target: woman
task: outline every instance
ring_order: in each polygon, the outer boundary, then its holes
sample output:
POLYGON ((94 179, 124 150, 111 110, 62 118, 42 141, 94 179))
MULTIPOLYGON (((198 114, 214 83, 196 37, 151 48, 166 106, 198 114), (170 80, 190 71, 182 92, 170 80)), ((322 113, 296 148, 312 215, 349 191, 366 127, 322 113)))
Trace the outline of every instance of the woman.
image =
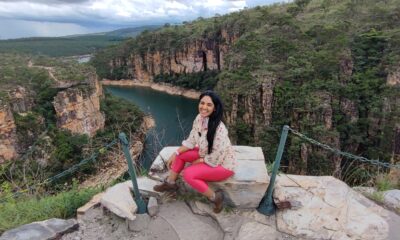
POLYGON ((214 191, 208 186, 207 182, 222 181, 232 176, 234 173, 235 162, 234 151, 228 136, 228 132, 226 127, 222 121, 223 111, 223 105, 219 97, 212 91, 206 91, 200 95, 198 108, 199 113, 193 123, 192 129, 188 138, 182 142, 182 146, 177 149, 168 160, 167 165, 170 170, 169 175, 163 183, 155 186, 154 190, 160 192, 177 190, 177 186, 175 182, 179 174, 184 168, 186 162, 191 162, 190 166, 186 167, 183 173, 183 178, 189 185, 202 194, 215 204, 214 212, 219 213, 222 209, 224 197, 222 191, 214 191))

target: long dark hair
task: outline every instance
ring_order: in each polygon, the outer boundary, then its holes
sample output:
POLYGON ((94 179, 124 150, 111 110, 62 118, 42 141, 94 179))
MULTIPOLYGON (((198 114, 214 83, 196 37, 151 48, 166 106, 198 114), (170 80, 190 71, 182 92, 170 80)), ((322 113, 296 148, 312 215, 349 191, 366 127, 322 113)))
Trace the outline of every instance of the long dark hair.
POLYGON ((199 99, 199 103, 204 96, 209 96, 211 99, 214 105, 214 109, 213 113, 209 116, 208 127, 207 135, 208 147, 208 154, 211 154, 215 135, 217 128, 222 120, 223 116, 223 104, 220 98, 217 94, 210 90, 207 90, 200 95, 199 99))

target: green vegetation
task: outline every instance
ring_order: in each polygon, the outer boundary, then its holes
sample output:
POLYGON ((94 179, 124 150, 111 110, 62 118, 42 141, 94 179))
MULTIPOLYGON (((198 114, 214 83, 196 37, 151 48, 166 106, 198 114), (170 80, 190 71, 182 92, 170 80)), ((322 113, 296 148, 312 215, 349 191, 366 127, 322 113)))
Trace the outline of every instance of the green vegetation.
POLYGON ((144 26, 140 27, 137 27, 121 29, 109 32, 102 33, 60 37, 39 37, 27 38, 4 40, 0 40, 0 53, 15 53, 20 54, 43 55, 54 57, 74 56, 79 55, 92 54, 96 51, 111 45, 115 45, 126 39, 126 38, 133 37, 145 30, 150 30, 158 28, 158 26, 144 26))
MULTIPOLYGON (((53 104, 54 98, 58 92, 64 90, 54 87, 61 81, 75 84, 84 83, 95 74, 94 69, 86 64, 81 64, 63 59, 56 59, 43 56, 29 56, 13 54, 0 54, 0 70, 0 77, 2 100, 6 104, 11 103, 15 100, 11 94, 17 86, 23 86, 27 94, 23 99, 29 107, 28 111, 22 114, 15 112, 14 117, 17 128, 17 140, 19 149, 24 153, 17 159, 0 165, 0 201, 7 200, 5 205, 0 204, 0 208, 4 215, 0 215, 1 219, 8 219, 8 214, 20 215, 27 214, 13 222, 0 222, 1 230, 31 221, 37 221, 50 217, 62 217, 71 216, 77 207, 83 204, 96 190, 87 190, 80 192, 76 189, 56 196, 48 196, 61 191, 68 191, 72 188, 71 182, 73 177, 79 181, 83 180, 89 175, 94 173, 100 164, 109 159, 109 154, 103 146, 116 139, 118 132, 123 131, 133 137, 141 136, 140 128, 144 115, 137 106, 107 94, 101 101, 101 110, 106 116, 105 128, 89 139, 87 135, 74 134, 56 127, 56 118, 53 104), (99 153, 95 162, 89 162, 81 166, 78 172, 72 174, 68 173, 50 184, 42 184, 48 179, 68 169, 85 159, 89 159, 93 153, 99 153), (14 199, 14 193, 21 193, 14 199), (41 201, 25 200, 35 198, 41 201), (26 211, 27 207, 33 210, 26 211), (37 203, 37 207, 31 206, 37 203), (52 213, 46 209, 52 209, 52 213)), ((84 84, 74 87, 83 94, 90 94, 93 90, 91 86, 84 84)))
MULTIPOLYGON (((167 69, 153 79, 158 82, 167 82, 177 85, 201 90, 214 87, 222 97, 228 112, 237 109, 235 122, 230 126, 230 134, 237 144, 262 145, 268 163, 273 161, 282 127, 286 124, 317 140, 347 152, 386 162, 390 161, 394 128, 400 117, 399 88, 386 84, 388 74, 396 69, 400 60, 400 0, 377 1, 373 0, 296 0, 290 3, 247 9, 223 16, 189 22, 181 26, 166 26, 154 32, 145 31, 135 38, 98 52, 92 62, 101 77, 112 79, 132 78, 131 55, 141 56, 144 63, 146 54, 159 52, 161 60, 185 50, 190 44, 199 43, 221 45, 230 44, 228 54, 224 54, 224 65, 221 72, 206 78, 207 71, 193 74, 175 75, 167 69), (265 102, 265 93, 272 90, 269 102, 265 102), (236 39, 231 45, 225 36, 236 39), (266 119, 265 111, 270 112, 270 119, 266 119), (109 65, 113 60, 115 67, 109 65)), ((314 175, 334 175, 352 185, 370 182, 382 168, 339 157, 290 135, 283 160, 287 172, 314 175)))
POLYGON ((53 57, 70 56, 89 54, 93 53, 97 50, 111 45, 115 45, 125 39, 125 38, 114 36, 103 36, 91 36, 69 37, 62 37, 56 38, 52 37, 44 38, 29 38, 6 40, 0 40, 0 53, 11 53, 24 54, 45 55, 53 57))
POLYGON ((385 174, 381 174, 376 177, 376 181, 375 182, 377 191, 381 191, 381 192, 393 189, 400 188, 400 187, 397 183, 395 183, 390 179, 389 175, 385 174), (397 186, 395 185, 397 184, 397 186))
MULTIPOLYGON (((76 184, 71 190, 61 192, 54 195, 39 197, 41 198, 24 198, 17 201, 11 198, 6 202, 0 203, 0 234, 9 229, 33 222, 46 220, 52 218, 70 218, 74 216, 77 209, 89 201, 92 197, 94 195, 102 190, 101 188, 78 189, 76 184)), ((6 186, 3 184, 2 189, 6 186)))
POLYGON ((105 130, 100 131, 96 134, 96 138, 104 139, 108 139, 108 141, 111 141, 118 137, 119 132, 123 132, 133 134, 139 133, 139 128, 142 122, 143 122, 144 114, 139 108, 139 107, 129 102, 117 97, 111 95, 107 93, 105 98, 101 100, 101 104, 100 108, 102 112, 104 112, 106 117, 105 122, 105 130))
POLYGON ((173 75, 161 74, 154 77, 153 81, 157 83, 162 82, 168 83, 185 88, 198 90, 199 91, 203 91, 209 89, 213 89, 218 81, 218 71, 202 71, 202 72, 187 74, 177 74, 173 75))

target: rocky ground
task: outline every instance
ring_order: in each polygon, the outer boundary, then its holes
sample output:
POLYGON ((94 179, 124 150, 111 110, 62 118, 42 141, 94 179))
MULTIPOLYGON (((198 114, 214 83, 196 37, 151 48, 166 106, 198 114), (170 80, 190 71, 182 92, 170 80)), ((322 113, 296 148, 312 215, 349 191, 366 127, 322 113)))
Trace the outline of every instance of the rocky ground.
MULTIPOLYGON (((30 224, 5 232, 0 240, 53 239, 55 236, 64 240, 103 239, 117 240, 130 239, 195 240, 256 240, 327 239, 348 240, 352 239, 375 240, 398 240, 400 235, 400 216, 377 204, 351 188, 343 182, 331 176, 305 176, 281 174, 277 177, 272 200, 277 204, 285 203, 289 208, 278 210, 271 217, 260 214, 256 209, 262 198, 267 186, 265 165, 260 165, 264 156, 257 154, 260 149, 236 147, 240 167, 233 178, 212 187, 219 187, 225 194, 226 206, 231 205, 218 214, 213 213, 212 207, 206 199, 202 197, 181 181, 178 181, 179 190, 175 193, 161 194, 152 189, 158 183, 155 179, 163 179, 159 168, 163 166, 162 161, 153 163, 149 177, 139 177, 137 182, 141 195, 147 204, 147 214, 138 214, 138 207, 134 199, 131 181, 122 182, 109 188, 104 192, 97 195, 88 203, 77 210, 77 220, 56 220, 30 224), (52 223, 56 221, 56 228, 52 223)), ((396 209, 400 206, 397 189, 389 194, 396 209)), ((166 148, 160 152, 160 156, 174 149, 166 148)))
POLYGON ((254 210, 242 211, 235 210, 225 211, 219 214, 214 214, 211 208, 208 204, 198 201, 184 201, 168 198, 159 206, 159 210, 156 216, 152 217, 146 214, 137 214, 134 221, 126 220, 117 216, 100 206, 92 208, 88 211, 78 220, 79 224, 79 229, 62 237, 63 240, 80 240, 86 239, 90 240, 101 239, 133 239, 154 240, 158 239, 169 240, 207 240, 211 239, 215 240, 236 239, 240 240, 255 239, 299 239, 280 232, 276 230, 276 221, 275 216, 268 217, 261 214, 254 210))

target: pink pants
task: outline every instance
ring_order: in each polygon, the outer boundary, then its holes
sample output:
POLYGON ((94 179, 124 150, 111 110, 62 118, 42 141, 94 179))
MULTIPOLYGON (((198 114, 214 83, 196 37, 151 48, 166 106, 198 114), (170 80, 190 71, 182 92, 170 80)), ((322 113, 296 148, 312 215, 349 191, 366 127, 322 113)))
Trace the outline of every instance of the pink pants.
MULTIPOLYGON (((234 172, 226 169, 221 166, 213 167, 210 166, 205 163, 199 163, 186 167, 183 173, 183 177, 186 182, 195 189, 201 193, 203 193, 208 190, 208 186, 206 182, 213 181, 222 181, 228 178, 234 174, 234 172)), ((171 170, 176 173, 180 173, 183 169, 186 162, 192 162, 200 158, 198 151, 198 147, 183 153, 177 156, 171 167, 171 170)))

